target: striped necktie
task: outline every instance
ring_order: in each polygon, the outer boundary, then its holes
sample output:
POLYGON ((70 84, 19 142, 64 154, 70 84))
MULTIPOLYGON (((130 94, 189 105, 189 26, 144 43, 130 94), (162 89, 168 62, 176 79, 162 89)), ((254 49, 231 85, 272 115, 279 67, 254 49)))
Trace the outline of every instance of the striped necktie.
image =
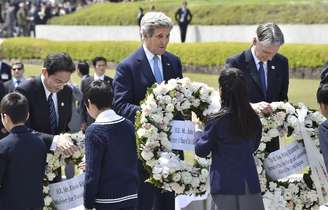
POLYGON ((49 114, 50 125, 51 133, 52 134, 56 134, 57 130, 57 118, 55 109, 54 102, 52 98, 52 92, 48 97, 49 114))

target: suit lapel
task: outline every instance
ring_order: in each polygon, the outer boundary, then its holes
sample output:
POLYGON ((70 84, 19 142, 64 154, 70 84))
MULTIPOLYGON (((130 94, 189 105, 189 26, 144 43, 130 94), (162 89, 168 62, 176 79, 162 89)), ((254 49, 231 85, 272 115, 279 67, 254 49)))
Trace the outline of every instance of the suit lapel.
POLYGON ((65 96, 64 92, 65 88, 64 89, 58 92, 57 95, 57 103, 59 119, 58 126, 58 130, 63 130, 63 125, 64 121, 63 117, 65 113, 64 114, 65 106, 67 106, 67 104, 65 104, 65 96))
POLYGON ((164 54, 163 56, 162 54, 162 62, 163 76, 165 81, 167 81, 172 78, 173 78, 172 71, 172 65, 169 61, 168 57, 164 54))
POLYGON ((274 88, 273 88, 276 82, 275 80, 276 76, 276 72, 274 62, 272 61, 268 61, 267 78, 267 98, 270 99, 272 98, 272 90, 274 90, 274 88))
POLYGON ((44 87, 41 80, 41 77, 38 77, 37 80, 36 84, 39 86, 36 90, 39 90, 39 93, 35 96, 40 96, 41 98, 40 100, 40 104, 38 104, 38 108, 39 106, 41 110, 44 106, 44 110, 41 112, 44 120, 47 124, 47 128, 50 128, 50 122, 49 118, 50 114, 49 107, 45 91, 44 87))
POLYGON ((137 56, 137 61, 139 64, 139 69, 143 74, 146 79, 147 77, 148 82, 152 84, 156 82, 156 80, 151 69, 151 67, 149 63, 145 53, 142 47, 138 49, 137 56))
POLYGON ((264 96, 263 92, 262 92, 260 80, 257 67, 253 58, 253 56, 251 52, 251 49, 250 49, 246 51, 245 55, 245 59, 247 64, 247 68, 250 72, 251 77, 255 83, 257 87, 263 96, 264 96))

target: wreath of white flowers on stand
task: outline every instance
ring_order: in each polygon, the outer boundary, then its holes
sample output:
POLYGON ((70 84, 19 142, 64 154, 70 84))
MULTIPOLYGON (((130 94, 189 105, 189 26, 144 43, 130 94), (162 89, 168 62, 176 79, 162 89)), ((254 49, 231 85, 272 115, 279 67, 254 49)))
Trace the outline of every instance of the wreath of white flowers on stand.
POLYGON ((189 78, 171 79, 166 83, 156 84, 149 89, 145 99, 141 104, 141 112, 137 112, 136 121, 137 149, 139 159, 143 162, 145 168, 149 175, 148 181, 154 185, 167 191, 174 191, 177 195, 186 194, 202 195, 206 192, 207 188, 208 169, 210 164, 210 159, 202 158, 195 156, 194 163, 195 164, 191 165, 181 160, 176 154, 172 152, 172 146, 169 140, 170 132, 171 128, 170 123, 176 115, 191 116, 192 111, 198 117, 201 122, 205 122, 209 115, 218 112, 220 107, 219 100, 219 93, 205 84, 196 82, 191 82, 189 78))
POLYGON ((72 142, 73 144, 77 146, 78 150, 71 156, 66 156, 63 154, 57 151, 49 153, 47 155, 45 171, 45 175, 43 184, 44 184, 43 188, 44 200, 45 205, 42 210, 56 210, 55 205, 49 193, 49 186, 50 182, 54 180, 54 179, 58 174, 58 169, 65 165, 67 162, 71 161, 75 164, 73 165, 79 165, 77 164, 81 163, 85 153, 84 147, 84 134, 81 132, 77 133, 71 134, 63 134, 61 135, 66 135, 66 138, 69 138, 72 142))
POLYGON ((308 170, 296 178, 291 178, 275 181, 272 180, 267 177, 264 168, 264 160, 269 154, 265 151, 266 143, 275 137, 282 137, 286 136, 304 144, 304 138, 299 120, 299 111, 302 110, 306 113, 304 124, 305 131, 311 139, 309 140, 319 149, 318 129, 319 125, 324 119, 320 113, 309 110, 304 104, 298 104, 296 107, 288 103, 279 102, 275 102, 271 104, 274 112, 269 116, 261 116, 261 120, 263 127, 261 143, 257 152, 255 159, 259 176, 263 198, 269 200, 269 205, 268 209, 291 209, 296 210, 309 209, 320 206, 320 201, 317 188, 313 183, 311 169, 308 170))

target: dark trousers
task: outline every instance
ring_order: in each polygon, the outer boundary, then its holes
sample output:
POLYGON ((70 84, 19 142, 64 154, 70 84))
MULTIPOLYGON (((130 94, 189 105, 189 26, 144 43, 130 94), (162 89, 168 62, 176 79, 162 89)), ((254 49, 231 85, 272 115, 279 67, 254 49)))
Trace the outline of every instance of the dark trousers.
POLYGON ((188 25, 188 23, 179 23, 180 33, 181 42, 184 43, 186 38, 187 29, 188 25))
POLYGON ((138 197, 138 206, 137 210, 175 210, 175 194, 172 192, 161 192, 162 190, 148 183, 145 183, 145 180, 149 177, 145 177, 145 172, 143 168, 142 164, 139 160, 138 163, 139 176, 138 197))

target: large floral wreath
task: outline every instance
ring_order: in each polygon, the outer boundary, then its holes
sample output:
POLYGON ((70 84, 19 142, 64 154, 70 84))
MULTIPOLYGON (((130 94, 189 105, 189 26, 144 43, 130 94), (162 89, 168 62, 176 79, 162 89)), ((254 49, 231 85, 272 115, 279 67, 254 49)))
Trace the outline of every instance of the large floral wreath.
MULTIPOLYGON (((262 191, 264 199, 269 200, 269 209, 294 209, 296 210, 309 209, 320 206, 318 191, 318 187, 313 184, 311 169, 306 170, 296 178, 296 177, 283 179, 276 181, 271 180, 266 174, 264 168, 264 160, 269 154, 265 151, 266 143, 275 137, 286 137, 304 144, 304 133, 305 131, 312 143, 316 146, 319 152, 318 128, 319 124, 324 120, 323 116, 318 112, 311 111, 303 104, 299 104, 295 106, 288 103, 279 102, 270 103, 274 112, 269 116, 261 116, 261 120, 263 127, 261 143, 255 157, 258 172, 262 191), (299 115, 302 110, 305 116, 304 122, 300 122, 299 115)), ((323 186, 319 186, 320 189, 323 186)))
MULTIPOLYGON (((201 121, 205 122, 209 114, 217 112, 220 106, 218 93, 204 84, 191 82, 188 78, 179 80, 173 79, 166 83, 156 84, 148 90, 146 98, 141 104, 141 111, 137 113, 136 124, 138 155, 149 175, 148 181, 158 187, 168 191, 173 191, 177 194, 203 194, 207 191, 206 184, 208 173, 209 159, 203 159, 195 156, 195 164, 191 166, 180 160, 178 156, 172 152, 171 144, 168 139, 170 135, 170 123, 175 115, 180 114, 185 115, 193 111, 201 121)), ((304 132, 306 132, 310 139, 317 147, 319 146, 318 135, 318 126, 324 119, 320 113, 308 109, 305 105, 301 104, 294 106, 292 104, 280 102, 271 103, 274 112, 269 116, 261 116, 261 120, 263 127, 262 138, 261 143, 255 157, 258 172, 262 191, 264 199, 268 200, 272 209, 309 209, 319 206, 318 186, 314 186, 310 169, 306 170, 298 179, 287 179, 275 181, 271 180, 266 174, 264 168, 264 161, 269 155, 265 149, 267 144, 272 138, 286 136, 292 139, 303 143, 304 132), (305 110, 304 131, 301 125, 299 113, 305 110)), ((326 197, 328 192, 324 192, 326 197)))
POLYGON ((42 210, 55 210, 56 208, 52 198, 51 197, 49 193, 49 185, 51 181, 53 181, 56 176, 58 176, 58 170, 68 162, 72 161, 75 165, 77 165, 81 162, 85 152, 84 147, 84 134, 81 132, 78 133, 70 134, 61 134, 63 135, 67 138, 72 141, 73 144, 77 146, 78 150, 71 156, 66 156, 62 153, 57 151, 48 153, 47 155, 45 171, 44 184, 43 188, 44 200, 45 205, 42 210))
POLYGON ((194 194, 198 195, 206 193, 207 187, 208 170, 210 163, 210 159, 201 158, 196 156, 193 166, 183 161, 173 152, 169 137, 171 133, 171 127, 170 123, 176 115, 191 116, 191 112, 195 113, 201 122, 205 122, 207 117, 211 114, 219 111, 219 96, 218 92, 202 83, 192 82, 187 78, 181 79, 171 79, 166 83, 156 84, 149 89, 145 99, 141 104, 141 112, 137 112, 136 122, 137 144, 138 155, 149 175, 148 181, 158 187, 168 191, 174 191, 177 195, 182 194, 194 194))

